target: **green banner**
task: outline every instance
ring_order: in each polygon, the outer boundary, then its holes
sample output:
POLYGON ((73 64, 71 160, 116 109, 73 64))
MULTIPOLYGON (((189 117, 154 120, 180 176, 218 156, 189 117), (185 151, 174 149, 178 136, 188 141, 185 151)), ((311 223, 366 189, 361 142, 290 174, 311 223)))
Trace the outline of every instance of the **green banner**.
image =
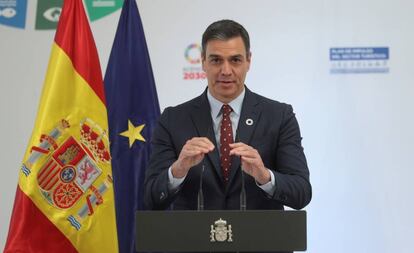
POLYGON ((122 7, 124 1, 122 0, 85 0, 86 7, 89 15, 90 21, 94 21, 110 14, 114 12, 122 7))
POLYGON ((63 4, 63 0, 38 0, 36 15, 35 29, 37 30, 41 30, 56 29, 59 18, 61 13, 61 9, 63 4))

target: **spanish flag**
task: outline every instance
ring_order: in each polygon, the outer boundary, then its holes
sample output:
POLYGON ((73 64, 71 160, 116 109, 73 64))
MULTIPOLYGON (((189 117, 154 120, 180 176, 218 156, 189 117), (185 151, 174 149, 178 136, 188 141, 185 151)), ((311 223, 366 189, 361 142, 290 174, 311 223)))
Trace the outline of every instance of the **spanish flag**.
POLYGON ((101 69, 95 45, 81 0, 65 0, 54 41, 35 126, 22 163, 9 232, 4 252, 68 252, 118 252, 118 242, 115 216, 114 195, 108 136, 108 123, 101 69))

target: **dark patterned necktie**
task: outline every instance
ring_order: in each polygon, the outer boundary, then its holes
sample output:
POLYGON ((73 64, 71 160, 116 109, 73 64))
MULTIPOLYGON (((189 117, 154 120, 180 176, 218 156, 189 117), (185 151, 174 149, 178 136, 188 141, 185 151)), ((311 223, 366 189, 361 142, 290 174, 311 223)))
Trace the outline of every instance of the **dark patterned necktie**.
POLYGON ((232 111, 232 109, 229 105, 225 104, 222 107, 222 117, 220 133, 220 155, 221 165, 224 181, 226 183, 227 183, 229 179, 231 163, 231 159, 229 154, 230 150, 229 144, 233 143, 233 135, 232 126, 230 118, 230 114, 232 111))

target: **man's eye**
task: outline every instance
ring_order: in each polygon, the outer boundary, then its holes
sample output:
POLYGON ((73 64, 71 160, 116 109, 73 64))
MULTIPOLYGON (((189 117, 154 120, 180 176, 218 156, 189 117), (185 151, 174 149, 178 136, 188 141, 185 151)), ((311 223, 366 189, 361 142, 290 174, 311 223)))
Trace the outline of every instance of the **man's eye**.
POLYGON ((240 63, 241 61, 241 59, 239 58, 234 58, 231 60, 235 63, 240 63))
POLYGON ((219 63, 220 61, 221 60, 217 58, 213 58, 212 60, 211 58, 211 63, 219 63))

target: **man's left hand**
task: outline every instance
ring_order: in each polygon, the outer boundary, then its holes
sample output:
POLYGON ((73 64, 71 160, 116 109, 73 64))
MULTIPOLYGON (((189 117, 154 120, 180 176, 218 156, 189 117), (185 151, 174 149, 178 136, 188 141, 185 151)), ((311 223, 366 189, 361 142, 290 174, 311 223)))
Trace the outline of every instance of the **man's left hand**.
POLYGON ((264 165, 260 155, 257 150, 250 146, 240 142, 230 144, 230 155, 235 155, 240 156, 242 169, 251 176, 261 185, 268 183, 271 179, 270 173, 268 169, 264 165))

